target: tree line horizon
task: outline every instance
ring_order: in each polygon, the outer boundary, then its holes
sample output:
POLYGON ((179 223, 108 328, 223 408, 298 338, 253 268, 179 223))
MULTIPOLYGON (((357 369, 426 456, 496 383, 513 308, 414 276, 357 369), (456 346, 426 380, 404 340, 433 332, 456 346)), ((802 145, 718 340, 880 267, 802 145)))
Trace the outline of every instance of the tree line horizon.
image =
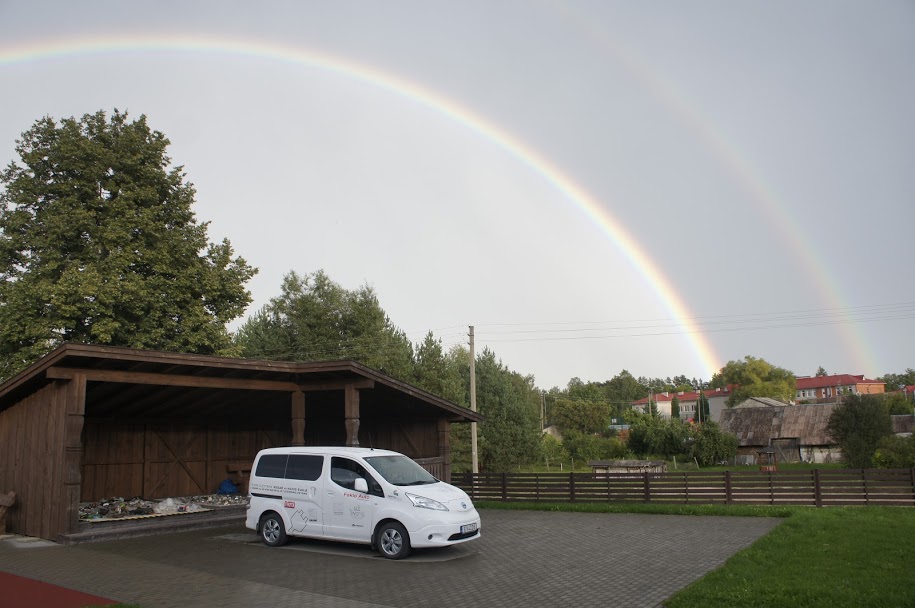
MULTIPOLYGON (((227 325, 243 316, 252 299, 246 285, 258 271, 234 252, 230 241, 209 242, 207 222, 199 222, 193 210, 195 191, 181 166, 172 166, 167 136, 150 128, 144 115, 134 120, 116 108, 110 116, 101 111, 78 118, 40 118, 16 142, 17 158, 0 173, 3 190, 0 194, 0 382, 8 379, 65 341, 221 356, 301 361, 352 359, 460 405, 469 406, 469 349, 461 344, 446 350, 431 330, 415 345, 389 317, 369 284, 350 291, 333 281, 322 269, 303 274, 290 270, 283 278, 278 295, 248 317, 233 334, 227 325)), ((635 377, 625 369, 604 382, 584 382, 572 377, 565 388, 538 389, 533 375, 512 371, 491 349, 485 347, 475 360, 478 409, 487 419, 480 441, 481 459, 500 468, 540 458, 540 427, 552 417, 592 417, 587 427, 624 414, 632 402, 654 393, 740 385, 729 404, 751 395, 793 400, 795 375, 752 355, 727 364, 707 382, 682 375, 664 378, 635 377), (574 404, 600 403, 602 412, 589 411, 574 404)), ((915 369, 886 375, 888 382, 915 384, 915 369)), ((457 425, 455 441, 463 445, 463 425, 457 425)))

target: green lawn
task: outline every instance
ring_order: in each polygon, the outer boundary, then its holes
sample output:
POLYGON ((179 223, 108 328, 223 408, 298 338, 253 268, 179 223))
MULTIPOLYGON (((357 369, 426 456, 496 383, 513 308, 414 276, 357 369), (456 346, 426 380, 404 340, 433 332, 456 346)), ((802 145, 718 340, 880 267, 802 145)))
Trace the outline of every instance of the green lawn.
POLYGON ((790 606, 795 607, 870 607, 877 608, 915 606, 915 582, 912 577, 915 566, 915 509, 903 507, 849 507, 844 508, 798 509, 781 525, 747 549, 733 556, 724 566, 677 594, 665 605, 669 608, 731 606, 752 607, 790 606))
POLYGON ((674 596, 665 604, 668 608, 721 607, 881 608, 915 606, 915 508, 905 507, 764 507, 713 505, 703 506, 647 504, 619 505, 600 503, 583 504, 561 503, 539 505, 510 503, 479 502, 479 508, 529 509, 611 513, 616 512, 697 515, 770 516, 786 518, 782 524, 748 548, 736 554, 722 566, 674 596))

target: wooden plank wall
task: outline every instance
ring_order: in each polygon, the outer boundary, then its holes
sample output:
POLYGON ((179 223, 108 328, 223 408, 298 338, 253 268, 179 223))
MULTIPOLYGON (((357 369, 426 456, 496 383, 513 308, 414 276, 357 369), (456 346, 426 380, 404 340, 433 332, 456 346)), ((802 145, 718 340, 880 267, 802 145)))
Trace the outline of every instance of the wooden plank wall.
POLYGON ((7 514, 7 530, 13 533, 52 539, 65 529, 67 518, 67 499, 64 485, 65 461, 65 429, 67 382, 56 382, 41 389, 0 413, 0 492, 17 492, 17 503, 7 514))
POLYGON ((360 427, 359 439, 361 447, 372 447, 400 452, 412 458, 427 458, 440 456, 440 450, 437 420, 411 420, 396 419, 392 420, 373 420, 360 427))
POLYGON ((139 496, 149 499, 214 493, 220 482, 227 478, 226 464, 237 462, 251 462, 261 448, 288 445, 290 430, 281 428, 251 429, 242 427, 241 423, 181 423, 177 422, 119 423, 87 420, 85 424, 82 501, 90 501, 113 497, 129 498, 139 496))

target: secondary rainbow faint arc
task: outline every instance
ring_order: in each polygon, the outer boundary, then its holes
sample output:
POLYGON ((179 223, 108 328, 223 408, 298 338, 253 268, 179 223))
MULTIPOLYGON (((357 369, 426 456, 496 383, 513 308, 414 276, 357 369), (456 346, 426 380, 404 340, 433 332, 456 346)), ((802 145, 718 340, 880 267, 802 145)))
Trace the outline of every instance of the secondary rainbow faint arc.
POLYGON ((693 321, 693 316, 667 277, 612 215, 602 207, 596 199, 549 160, 514 136, 454 101, 402 78, 369 66, 321 52, 260 42, 210 37, 158 36, 139 35, 126 37, 108 37, 78 38, 35 43, 0 49, 0 66, 67 56, 102 54, 121 51, 130 52, 184 51, 202 53, 212 52, 250 56, 302 65, 351 77, 406 98, 431 109, 471 129, 502 148, 540 174, 600 227, 642 276, 680 325, 709 377, 720 368, 720 361, 709 342, 693 321))

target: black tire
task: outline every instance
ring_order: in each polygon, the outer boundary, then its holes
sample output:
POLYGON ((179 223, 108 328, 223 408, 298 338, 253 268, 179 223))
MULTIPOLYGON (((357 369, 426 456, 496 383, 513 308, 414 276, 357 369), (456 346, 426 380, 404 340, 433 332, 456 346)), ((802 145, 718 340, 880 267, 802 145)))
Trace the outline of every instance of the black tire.
POLYGON ((282 518, 277 513, 268 513, 262 517, 260 525, 260 532, 261 540, 267 545, 273 547, 285 545, 288 539, 282 518))
POLYGON ((376 531, 376 545, 382 557, 395 560, 407 557, 411 552, 411 548, 409 536, 406 530, 400 523, 391 521, 381 524, 376 531))

